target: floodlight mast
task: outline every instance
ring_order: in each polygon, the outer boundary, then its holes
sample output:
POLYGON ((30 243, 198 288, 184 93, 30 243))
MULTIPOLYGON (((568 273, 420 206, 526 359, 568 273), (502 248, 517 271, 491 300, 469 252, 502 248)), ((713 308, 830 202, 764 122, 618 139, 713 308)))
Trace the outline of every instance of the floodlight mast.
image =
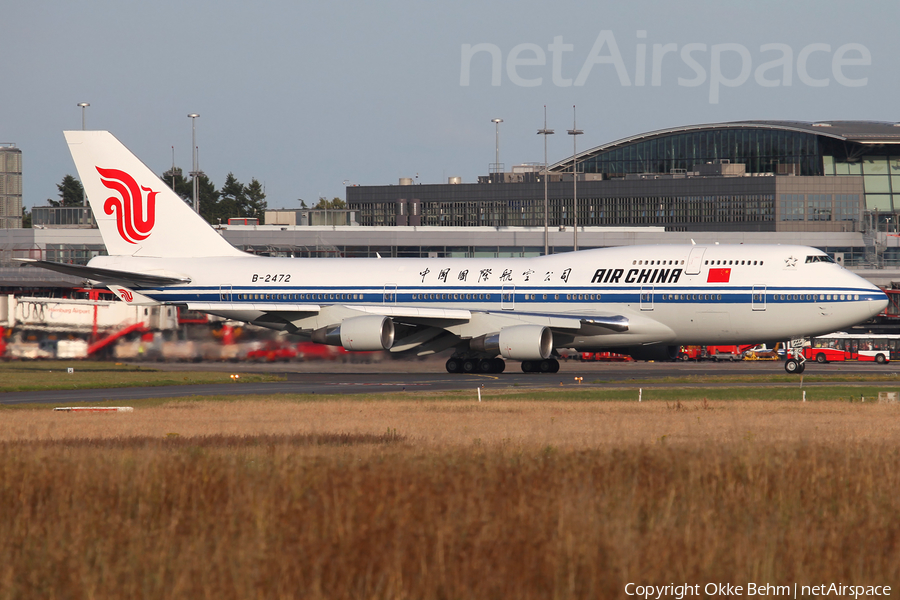
POLYGON ((577 192, 577 136, 585 133, 577 128, 576 108, 573 104, 573 129, 568 130, 568 134, 573 136, 573 218, 574 240, 574 251, 578 251, 578 215, 577 192))
POLYGON ((544 107, 544 127, 536 132, 544 137, 544 166, 543 170, 544 188, 544 255, 549 255, 549 233, 548 222, 549 218, 548 201, 548 170, 547 147, 547 136, 555 133, 554 130, 547 128, 546 104, 544 107))
POLYGON ((193 210, 199 214, 199 181, 198 177, 199 173, 198 162, 198 151, 196 143, 196 129, 195 124, 196 120, 200 115, 196 113, 191 113, 187 115, 192 121, 192 169, 191 173, 193 185, 193 210))
MULTIPOLYGON (((90 106, 90 103, 82 102, 77 104, 78 107, 81 107, 82 111, 82 131, 86 130, 86 108, 90 106)), ((87 207, 88 203, 87 194, 83 194, 83 206, 87 207)))
POLYGON ((491 120, 491 122, 495 123, 495 156, 494 173, 502 173, 502 168, 501 168, 499 159, 500 153, 499 128, 499 124, 503 122, 504 119, 496 118, 491 120))
POLYGON ((90 103, 84 102, 82 102, 77 104, 77 106, 82 108, 82 130, 86 130, 86 117, 85 113, 86 111, 86 107, 90 107, 90 103))

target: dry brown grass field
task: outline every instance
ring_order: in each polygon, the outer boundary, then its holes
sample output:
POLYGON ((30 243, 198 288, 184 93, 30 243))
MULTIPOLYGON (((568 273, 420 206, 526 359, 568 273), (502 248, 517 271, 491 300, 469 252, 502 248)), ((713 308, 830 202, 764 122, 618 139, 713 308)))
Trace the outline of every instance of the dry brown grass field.
POLYGON ((344 399, 310 402, 279 398, 224 402, 168 402, 121 414, 55 413, 48 408, 0 411, 0 598, 626 598, 624 584, 732 583, 892 585, 896 594, 900 575, 900 406, 874 403, 729 401, 627 402, 520 401, 512 394, 481 402, 430 395, 419 400, 344 399))

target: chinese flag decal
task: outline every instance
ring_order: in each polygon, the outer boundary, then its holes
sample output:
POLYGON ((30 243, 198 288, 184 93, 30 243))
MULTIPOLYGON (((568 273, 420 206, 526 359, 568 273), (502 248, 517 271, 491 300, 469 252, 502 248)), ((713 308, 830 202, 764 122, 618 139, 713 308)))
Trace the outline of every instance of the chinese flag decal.
POLYGON ((710 283, 728 283, 730 280, 731 268, 713 268, 709 270, 707 282, 710 283))

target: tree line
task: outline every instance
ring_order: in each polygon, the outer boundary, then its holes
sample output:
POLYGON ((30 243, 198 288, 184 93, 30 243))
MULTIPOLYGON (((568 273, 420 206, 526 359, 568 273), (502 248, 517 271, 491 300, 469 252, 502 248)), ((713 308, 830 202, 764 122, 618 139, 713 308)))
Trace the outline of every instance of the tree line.
MULTIPOLYGON (((264 218, 267 205, 265 190, 257 179, 252 178, 250 184, 244 185, 229 171, 225 183, 219 190, 202 171, 198 178, 198 190, 200 214, 210 224, 227 223, 229 218, 258 218, 260 224, 264 224, 264 218)), ((59 200, 47 199, 48 206, 57 207, 83 206, 84 202, 84 190, 80 181, 68 173, 57 186, 59 193, 59 200)), ((168 169, 161 177, 188 205, 193 206, 193 182, 184 176, 181 168, 168 169)), ((345 209, 347 204, 341 199, 336 197, 329 200, 321 196, 312 209, 345 209)), ((31 227, 31 215, 23 208, 23 226, 31 227)), ((304 200, 298 199, 301 209, 310 208, 304 200)))
MULTIPOLYGON (((226 223, 229 218, 257 218, 262 225, 267 204, 265 191, 261 183, 253 177, 247 186, 236 179, 233 173, 229 172, 224 185, 219 190, 203 172, 198 177, 198 190, 200 214, 209 224, 226 223)), ((53 207, 83 206, 84 202, 84 190, 80 181, 71 175, 66 175, 58 186, 59 200, 47 199, 48 204, 53 207)), ((184 176, 180 167, 164 172, 161 177, 188 205, 193 206, 193 182, 184 176)))

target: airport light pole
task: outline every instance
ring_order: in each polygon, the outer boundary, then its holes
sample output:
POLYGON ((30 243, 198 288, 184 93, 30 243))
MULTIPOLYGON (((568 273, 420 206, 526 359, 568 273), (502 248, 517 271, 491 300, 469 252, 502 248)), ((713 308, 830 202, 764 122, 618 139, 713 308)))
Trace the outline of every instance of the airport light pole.
POLYGON ((199 182, 198 177, 199 173, 198 164, 198 155, 196 141, 196 130, 195 125, 196 119, 200 115, 196 113, 191 113, 187 115, 192 121, 192 169, 191 173, 193 185, 193 208, 199 215, 199 182))
POLYGON ((494 173, 502 173, 499 160, 500 153, 499 130, 499 124, 503 122, 504 119, 496 118, 491 120, 491 122, 495 123, 495 142, 496 140, 495 149, 495 156, 494 173))
POLYGON ((90 106, 90 103, 82 102, 77 104, 77 106, 82 108, 82 130, 84 131, 86 128, 86 114, 85 116, 86 107, 90 106))
POLYGON ((574 251, 578 251, 578 221, 577 212, 578 208, 577 199, 577 136, 585 133, 577 128, 576 108, 573 104, 573 129, 568 130, 568 134, 573 136, 573 217, 574 239, 574 251))
POLYGON ((549 255, 548 205, 548 189, 547 144, 547 135, 554 134, 554 130, 547 128, 546 105, 544 105, 544 127, 536 132, 544 137, 544 167, 543 171, 544 187, 544 255, 549 255))
MULTIPOLYGON (((90 106, 90 103, 82 102, 77 104, 78 107, 81 107, 82 111, 82 131, 86 130, 86 107, 90 106)), ((85 192, 83 195, 83 206, 87 207, 88 205, 87 195, 85 192)))
POLYGON ((172 151, 172 168, 171 172, 172 182, 172 190, 175 191, 176 180, 175 175, 176 171, 175 160, 175 154, 174 145, 171 147, 172 151))

